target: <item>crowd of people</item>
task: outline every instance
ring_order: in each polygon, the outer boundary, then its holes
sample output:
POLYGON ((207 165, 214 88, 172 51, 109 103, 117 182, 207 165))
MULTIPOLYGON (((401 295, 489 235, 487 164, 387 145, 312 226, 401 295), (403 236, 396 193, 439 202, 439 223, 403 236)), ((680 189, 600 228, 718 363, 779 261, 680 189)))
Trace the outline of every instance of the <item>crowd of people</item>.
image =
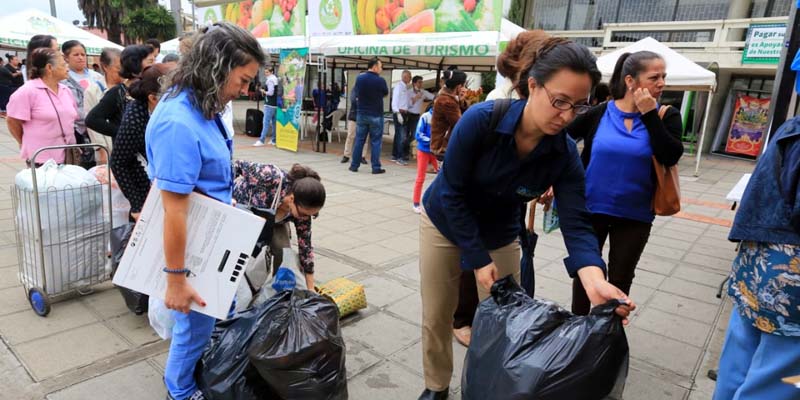
MULTIPOLYGON (((419 399, 447 399, 453 371, 452 337, 469 347, 471 322, 479 301, 488 298, 494 282, 507 275, 520 279, 520 241, 527 209, 539 202, 556 204, 567 253, 566 273, 573 278, 572 313, 585 316, 593 306, 619 299, 616 311, 624 323, 637 304, 629 297, 638 261, 646 246, 655 216, 651 203, 656 191, 652 165, 675 166, 683 154, 680 111, 658 103, 665 87, 667 64, 661 55, 646 50, 619 57, 607 90, 602 89, 595 57, 585 46, 533 30, 515 37, 498 59, 497 67, 510 82, 488 96, 493 100, 471 105, 464 101, 467 74, 453 67, 443 71, 440 90, 435 95, 422 89, 423 79, 406 70, 392 89, 391 107, 394 130, 392 161, 403 166, 411 160, 411 141, 416 140, 417 173, 412 196, 413 211, 420 215, 419 261, 422 303, 422 358, 426 386, 419 399), (423 195, 422 188, 429 165, 436 176, 423 195), (610 245, 607 265, 601 254, 606 240, 610 245), (575 140, 584 142, 580 153, 575 140)), ((311 226, 327 199, 321 177, 311 168, 296 164, 290 169, 233 158, 233 128, 224 115, 231 115, 231 101, 245 94, 264 68, 265 123, 256 146, 274 143, 279 84, 254 36, 230 23, 217 23, 181 40, 181 56, 161 55, 158 41, 102 51, 96 70, 87 66, 86 47, 74 39, 59 45, 53 36, 37 35, 29 41, 24 73, 21 60, 10 54, 0 70, 0 109, 26 163, 37 166, 47 159, 86 166, 107 162, 130 205, 130 221, 137 221, 152 183, 161 191, 164 208, 165 306, 174 311, 175 321, 164 377, 169 399, 203 399, 195 379, 195 366, 210 338, 216 319, 190 309, 192 303, 205 305, 201 295, 188 283, 184 261, 189 195, 195 191, 225 204, 243 204, 264 210, 273 248, 289 247, 289 223, 295 224, 301 269, 307 288, 315 288, 311 226), (30 156, 42 147, 75 143, 104 143, 111 154, 48 150, 34 160, 30 156)), ((781 386, 779 379, 800 364, 800 295, 800 230, 797 193, 800 160, 798 119, 784 125, 758 164, 729 237, 742 242, 731 276, 730 293, 735 302, 722 355, 715 400, 742 398, 792 398, 789 385, 781 386), (782 201, 779 213, 767 211, 775 201, 782 201)), ((380 160, 384 121, 384 99, 389 93, 380 58, 372 58, 351 89, 348 135, 342 160, 353 173, 369 160, 372 174, 385 174, 380 160)), ((320 85, 311 93, 319 116, 338 109, 339 88, 320 85)), ((265 255, 273 266, 281 265, 281 252, 265 255)))

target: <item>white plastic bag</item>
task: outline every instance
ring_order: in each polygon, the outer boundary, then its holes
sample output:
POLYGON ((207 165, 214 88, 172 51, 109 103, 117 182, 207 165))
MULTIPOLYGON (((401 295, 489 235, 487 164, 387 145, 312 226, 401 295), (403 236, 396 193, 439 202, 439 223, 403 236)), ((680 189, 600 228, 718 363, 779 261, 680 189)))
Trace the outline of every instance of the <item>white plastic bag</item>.
POLYGON ((149 298, 148 311, 148 317, 151 326, 161 339, 167 340, 171 338, 173 328, 175 321, 173 314, 173 310, 166 308, 165 303, 161 300, 152 296, 149 298))
MULTIPOLYGON (((110 211, 113 213, 113 224, 112 229, 129 223, 129 214, 131 206, 129 202, 122 192, 113 175, 111 176, 111 211, 109 208, 109 201, 106 194, 103 197, 103 216, 107 219, 110 211)), ((105 186, 108 184, 108 170, 106 165, 97 165, 88 171, 100 182, 105 186)), ((103 187, 103 193, 106 193, 107 188, 103 187)))

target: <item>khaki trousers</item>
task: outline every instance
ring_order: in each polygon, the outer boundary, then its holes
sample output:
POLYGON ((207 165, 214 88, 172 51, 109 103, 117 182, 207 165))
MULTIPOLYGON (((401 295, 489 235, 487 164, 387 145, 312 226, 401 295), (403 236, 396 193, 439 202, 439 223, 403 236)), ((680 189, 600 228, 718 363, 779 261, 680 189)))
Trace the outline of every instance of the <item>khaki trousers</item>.
MULTIPOLYGON (((423 364, 426 388, 435 391, 442 391, 449 387, 453 370, 452 328, 454 319, 453 315, 457 307, 461 274, 460 261, 460 249, 441 234, 423 210, 420 220, 420 263, 422 306, 423 310, 422 333, 423 364)), ((516 240, 510 244, 490 252, 490 256, 498 268, 498 278, 512 274, 519 283, 520 271, 520 246, 516 240)), ((482 300, 490 296, 490 292, 478 284, 478 296, 482 300)))
MULTIPOLYGON (((356 135, 356 121, 352 121, 348 120, 347 123, 348 134, 346 138, 343 156, 350 158, 352 155, 353 145, 356 135)), ((362 152, 362 158, 367 160, 367 154, 369 154, 370 145, 370 141, 367 140, 362 152)))

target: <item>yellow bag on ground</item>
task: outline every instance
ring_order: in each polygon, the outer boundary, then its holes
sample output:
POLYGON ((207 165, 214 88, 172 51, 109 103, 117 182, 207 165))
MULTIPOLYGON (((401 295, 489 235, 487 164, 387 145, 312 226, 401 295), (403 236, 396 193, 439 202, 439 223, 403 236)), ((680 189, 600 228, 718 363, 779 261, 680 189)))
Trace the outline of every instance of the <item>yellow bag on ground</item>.
POLYGON ((326 297, 330 298, 338 307, 340 319, 344 317, 367 307, 367 303, 364 286, 360 284, 345 278, 336 278, 316 288, 317 292, 326 297))

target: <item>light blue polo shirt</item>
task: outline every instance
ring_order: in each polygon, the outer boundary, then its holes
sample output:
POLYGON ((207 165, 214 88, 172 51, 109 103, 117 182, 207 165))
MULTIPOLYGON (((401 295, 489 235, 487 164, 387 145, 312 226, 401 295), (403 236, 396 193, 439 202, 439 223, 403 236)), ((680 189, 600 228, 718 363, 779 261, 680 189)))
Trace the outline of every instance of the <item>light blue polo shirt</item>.
POLYGON ((225 130, 224 124, 218 123, 219 115, 214 119, 210 120, 205 119, 200 109, 191 103, 191 92, 187 88, 174 97, 167 95, 163 96, 152 114, 147 126, 145 138, 148 163, 148 174, 151 180, 155 179, 159 189, 182 194, 189 194, 195 190, 224 203, 230 204, 232 197, 232 142, 230 133, 225 130))

